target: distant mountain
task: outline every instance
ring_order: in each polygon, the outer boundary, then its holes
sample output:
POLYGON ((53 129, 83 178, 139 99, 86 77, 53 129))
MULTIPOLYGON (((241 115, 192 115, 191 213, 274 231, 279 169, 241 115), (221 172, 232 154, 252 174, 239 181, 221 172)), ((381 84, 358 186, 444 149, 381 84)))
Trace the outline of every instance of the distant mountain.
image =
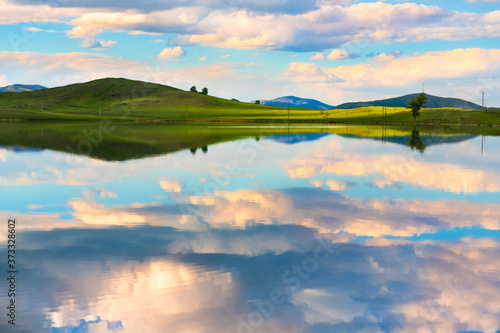
MULTIPOLYGON (((336 109, 352 109, 362 107, 377 106, 398 107, 406 107, 408 103, 412 97, 420 95, 420 93, 414 93, 416 94, 411 94, 389 99, 372 101, 364 102, 356 102, 346 103, 333 107, 336 109)), ((479 110, 483 108, 479 105, 465 100, 454 98, 446 98, 425 94, 427 96, 427 100, 426 104, 428 108, 442 108, 446 107, 455 108, 479 110)))
POLYGON ((297 108, 318 109, 322 109, 324 110, 333 108, 332 106, 313 99, 307 99, 301 98, 294 96, 286 96, 278 98, 271 100, 260 100, 261 105, 268 105, 280 107, 288 107, 289 104, 291 108, 297 108))
POLYGON ((45 89, 47 89, 46 87, 39 85, 29 85, 15 84, 13 85, 6 86, 4 87, 0 87, 0 93, 5 92, 16 92, 33 91, 45 89))

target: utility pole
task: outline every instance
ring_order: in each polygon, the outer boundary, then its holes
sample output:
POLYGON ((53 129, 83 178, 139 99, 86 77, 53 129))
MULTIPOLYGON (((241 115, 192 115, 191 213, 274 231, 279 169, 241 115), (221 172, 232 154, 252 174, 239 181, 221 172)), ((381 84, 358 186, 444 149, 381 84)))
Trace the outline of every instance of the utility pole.
POLYGON ((482 93, 482 104, 483 112, 485 108, 484 95, 484 90, 482 93))
POLYGON ((423 88, 422 92, 425 93, 425 83, 423 83, 423 88))

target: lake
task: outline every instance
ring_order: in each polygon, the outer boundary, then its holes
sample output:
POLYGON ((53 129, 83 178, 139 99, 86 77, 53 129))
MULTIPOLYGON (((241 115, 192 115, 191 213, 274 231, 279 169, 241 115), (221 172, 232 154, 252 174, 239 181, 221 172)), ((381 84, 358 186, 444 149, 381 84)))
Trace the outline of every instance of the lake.
POLYGON ((1 313, 0 332, 237 332, 498 332, 500 326, 500 137, 494 129, 448 129, 383 127, 298 125, 289 126, 242 126, 199 124, 182 125, 148 124, 64 124, 58 123, 14 124, 0 124, 0 209, 2 249, 0 295, 1 313), (8 219, 15 220, 15 266, 8 268, 8 219), (9 305, 15 299, 15 326, 8 323, 9 305), (16 296, 7 296, 13 284, 16 296))

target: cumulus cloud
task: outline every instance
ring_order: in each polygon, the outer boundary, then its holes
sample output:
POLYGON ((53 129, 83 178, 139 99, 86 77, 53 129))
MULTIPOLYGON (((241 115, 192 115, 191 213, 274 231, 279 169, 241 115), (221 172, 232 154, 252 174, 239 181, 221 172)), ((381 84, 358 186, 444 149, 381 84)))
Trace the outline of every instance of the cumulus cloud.
POLYGON ((380 53, 375 56, 376 55, 372 55, 374 61, 387 61, 396 59, 401 57, 402 56, 404 52, 399 50, 396 50, 389 53, 380 53))
POLYGON ((73 38, 81 38, 85 39, 80 44, 81 47, 85 48, 104 49, 108 47, 116 45, 118 43, 115 41, 107 41, 99 40, 95 37, 103 32, 103 30, 99 28, 90 26, 78 26, 75 27, 67 33, 68 37, 73 38))
POLYGON ((350 59, 360 57, 360 54, 352 51, 347 51, 341 50, 335 49, 337 50, 332 50, 331 52, 326 58, 330 60, 350 59))
POLYGON ((325 58, 324 54, 322 52, 318 52, 317 54, 316 52, 316 55, 310 57, 311 60, 324 60, 325 58))
POLYGON ((179 46, 172 48, 166 48, 160 53, 158 57, 161 59, 175 59, 180 57, 186 54, 184 50, 179 46))

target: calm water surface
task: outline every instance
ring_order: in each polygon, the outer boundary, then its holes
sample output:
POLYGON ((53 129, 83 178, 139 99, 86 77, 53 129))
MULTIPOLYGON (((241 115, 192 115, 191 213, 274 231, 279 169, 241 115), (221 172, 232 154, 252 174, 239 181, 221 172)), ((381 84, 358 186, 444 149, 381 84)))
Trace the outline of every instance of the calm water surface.
POLYGON ((500 138, 469 135, 416 138, 428 145, 422 153, 407 146, 412 136, 369 138, 323 133, 249 138, 169 154, 125 161, 109 161, 48 150, 0 147, 0 206, 2 253, 6 253, 7 218, 16 218, 17 254, 16 327, 7 324, 6 254, 1 260, 1 332, 236 332, 497 332, 500 328, 500 138))

